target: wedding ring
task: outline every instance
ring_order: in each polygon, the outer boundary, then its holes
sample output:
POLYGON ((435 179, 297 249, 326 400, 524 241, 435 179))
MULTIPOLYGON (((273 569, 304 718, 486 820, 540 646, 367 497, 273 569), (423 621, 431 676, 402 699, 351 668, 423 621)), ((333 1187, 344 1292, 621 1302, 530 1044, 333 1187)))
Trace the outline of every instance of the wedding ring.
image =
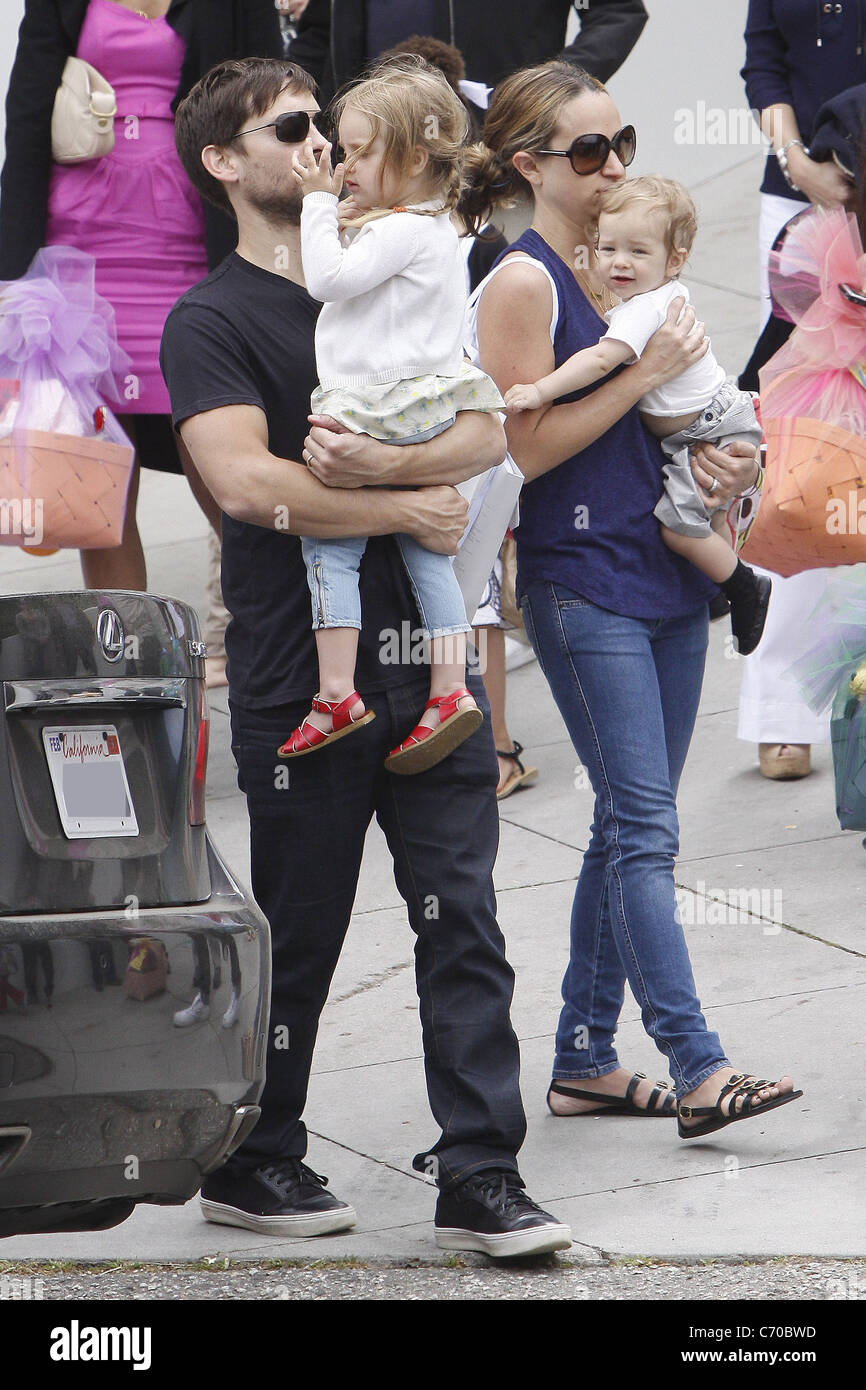
POLYGON ((713 493, 716 489, 719 481, 718 478, 714 478, 712 483, 708 490, 709 493, 713 493))

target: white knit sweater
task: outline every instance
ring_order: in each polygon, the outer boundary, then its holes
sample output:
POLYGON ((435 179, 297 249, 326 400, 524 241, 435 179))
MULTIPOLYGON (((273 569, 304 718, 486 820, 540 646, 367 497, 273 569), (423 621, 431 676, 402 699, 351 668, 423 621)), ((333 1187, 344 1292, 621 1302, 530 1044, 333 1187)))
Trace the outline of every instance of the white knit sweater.
POLYGON ((301 225, 302 258, 307 291, 324 303, 316 328, 315 343, 320 386, 325 390, 412 379, 427 374, 456 376, 463 361, 462 339, 466 300, 465 273, 457 233, 446 212, 434 217, 413 212, 397 213, 366 223, 346 245, 339 236, 336 195, 318 191, 303 198, 301 225))

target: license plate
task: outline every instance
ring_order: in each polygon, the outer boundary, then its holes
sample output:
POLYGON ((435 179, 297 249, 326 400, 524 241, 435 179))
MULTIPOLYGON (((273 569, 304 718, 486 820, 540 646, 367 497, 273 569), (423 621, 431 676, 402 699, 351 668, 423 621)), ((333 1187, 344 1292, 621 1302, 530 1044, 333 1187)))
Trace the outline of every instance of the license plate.
POLYGON ((71 839, 138 835, 139 831, 116 729, 110 725, 100 726, 57 726, 44 728, 42 734, 49 770, 64 834, 71 839))

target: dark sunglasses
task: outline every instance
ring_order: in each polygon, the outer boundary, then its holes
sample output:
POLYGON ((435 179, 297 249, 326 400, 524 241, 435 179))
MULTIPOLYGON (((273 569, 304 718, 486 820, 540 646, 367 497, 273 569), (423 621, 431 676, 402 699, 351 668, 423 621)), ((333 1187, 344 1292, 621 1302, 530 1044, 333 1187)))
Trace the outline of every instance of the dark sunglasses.
POLYGON ((241 136, 265 129, 273 128, 277 139, 282 143, 301 144, 307 137, 313 124, 322 135, 328 137, 331 129, 331 123, 325 111, 320 111, 313 113, 306 111, 280 113, 271 123, 240 132, 231 139, 235 140, 241 136))
POLYGON ((636 152, 636 133, 633 126, 629 125, 620 130, 611 138, 598 134, 586 134, 576 138, 567 150, 538 150, 538 154, 564 157, 568 158, 575 173, 579 175, 588 175, 601 171, 613 150, 622 165, 626 167, 632 163, 636 152))

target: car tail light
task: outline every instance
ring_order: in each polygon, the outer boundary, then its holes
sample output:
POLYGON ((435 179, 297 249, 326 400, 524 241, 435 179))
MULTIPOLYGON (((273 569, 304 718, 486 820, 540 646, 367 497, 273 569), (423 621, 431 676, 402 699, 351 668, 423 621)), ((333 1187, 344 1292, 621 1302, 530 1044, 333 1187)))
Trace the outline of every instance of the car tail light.
POLYGON ((189 806, 189 825, 202 825, 206 823, 205 805, 206 777, 209 741, 209 709, 206 690, 203 681, 199 680, 196 684, 197 694, 197 728, 195 756, 189 806))

